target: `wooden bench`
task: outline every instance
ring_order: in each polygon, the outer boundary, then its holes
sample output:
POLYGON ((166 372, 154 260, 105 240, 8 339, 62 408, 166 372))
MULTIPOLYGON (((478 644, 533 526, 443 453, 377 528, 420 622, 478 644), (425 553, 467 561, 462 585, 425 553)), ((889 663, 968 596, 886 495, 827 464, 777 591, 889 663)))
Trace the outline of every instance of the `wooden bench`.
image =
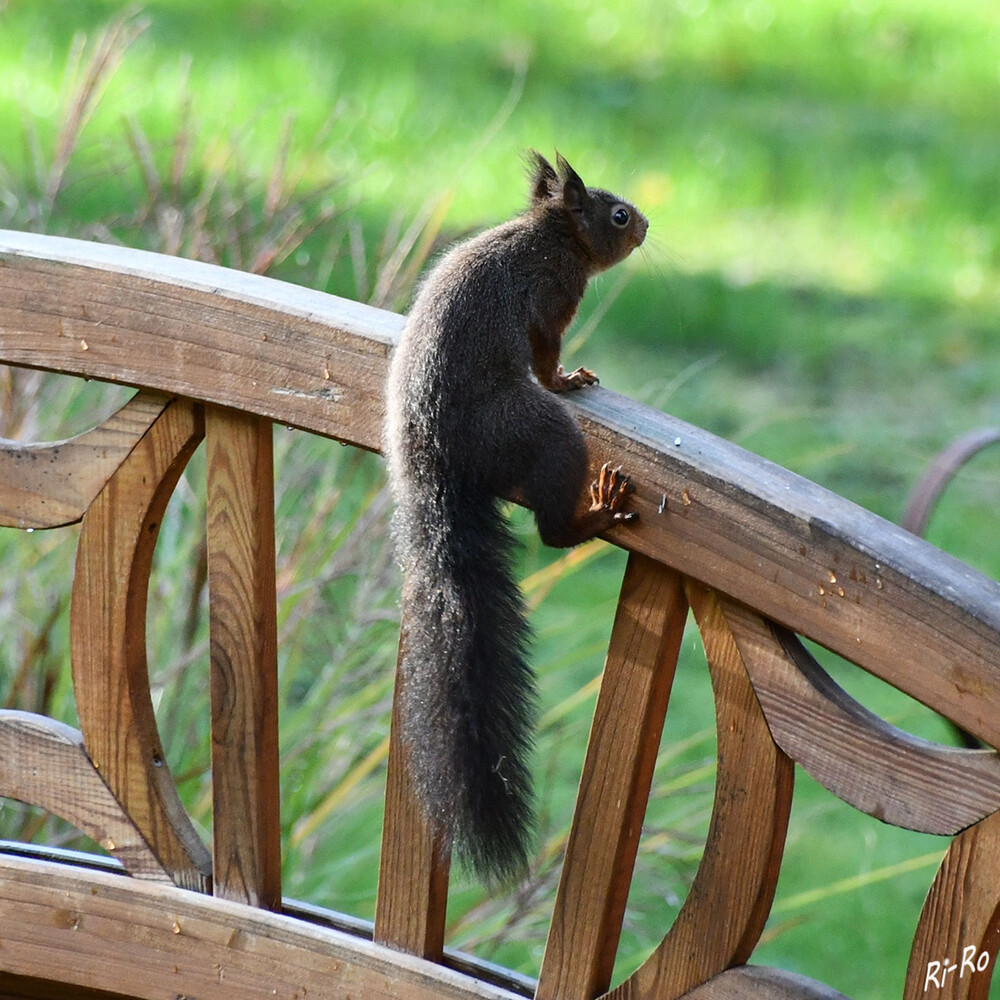
POLYGON ((682 631, 691 609, 704 642, 716 704, 719 760, 715 804, 701 865, 679 916, 647 961, 610 994, 618 1000, 835 997, 841 994, 796 975, 749 964, 774 898, 797 763, 851 806, 891 824, 953 838, 917 920, 905 997, 986 997, 1000 928, 1000 762, 995 751, 946 748, 905 734, 867 711, 835 685, 797 637, 806 636, 892 684, 995 748, 1000 740, 1000 586, 900 529, 803 479, 689 425, 602 389, 574 401, 596 464, 614 457, 634 476, 639 523, 613 538, 630 549, 538 984, 457 958, 443 947, 447 874, 408 791, 404 754, 391 743, 374 941, 331 915, 281 904, 277 760, 275 582, 271 425, 275 421, 372 451, 379 448, 387 360, 403 321, 393 314, 264 278, 145 253, 47 237, 0 232, 0 361, 139 387, 133 399, 97 429, 58 445, 1 444, 0 524, 35 529, 82 521, 72 591, 70 653, 81 731, 24 712, 0 712, 0 793, 63 815, 121 863, 75 864, 33 848, 0 854, 0 988, 12 996, 181 998, 510 998, 585 1000, 607 992, 682 631), (207 848, 185 814, 163 755, 151 704, 144 638, 147 585, 159 520, 185 462, 203 439, 206 447, 212 694, 213 839, 207 848), (968 966, 927 979, 944 957, 968 966))

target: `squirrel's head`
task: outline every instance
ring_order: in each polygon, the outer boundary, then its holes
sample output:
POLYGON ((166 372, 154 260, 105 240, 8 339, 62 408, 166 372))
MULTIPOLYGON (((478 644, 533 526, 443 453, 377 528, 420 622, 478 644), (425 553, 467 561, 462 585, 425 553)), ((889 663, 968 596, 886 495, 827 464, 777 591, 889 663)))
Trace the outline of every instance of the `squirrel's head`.
POLYGON ((588 188, 573 168, 561 155, 557 154, 557 170, 539 153, 531 151, 530 158, 532 172, 531 210, 548 215, 557 214, 587 256, 592 272, 602 271, 621 261, 643 242, 648 228, 648 220, 636 207, 608 191, 597 188, 588 188))

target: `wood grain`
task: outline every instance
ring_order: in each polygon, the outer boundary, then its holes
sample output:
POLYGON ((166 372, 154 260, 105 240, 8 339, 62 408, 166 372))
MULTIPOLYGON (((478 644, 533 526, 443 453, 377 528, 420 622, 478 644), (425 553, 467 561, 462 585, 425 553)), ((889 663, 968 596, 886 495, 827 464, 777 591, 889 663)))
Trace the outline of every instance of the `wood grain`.
POLYGON ((793 763, 773 742, 736 645, 714 594, 688 581, 686 593, 703 638, 716 704, 718 743, 718 766, 714 807, 702 860, 686 899, 674 923, 660 945, 640 968, 607 996, 616 1000, 674 1000, 730 967, 744 963, 753 951, 768 915, 777 882, 791 802, 793 782, 793 763))
POLYGON ((167 404, 168 398, 158 393, 146 391, 139 393, 98 427, 67 440, 49 443, 22 443, 0 439, 0 525, 22 528, 50 528, 77 522, 114 472, 167 404))
POLYGON ((824 786, 860 811, 893 825, 928 833, 953 835, 1000 809, 1000 756, 994 750, 969 750, 943 746, 905 733, 865 709, 834 682, 792 633, 764 621, 752 611, 730 600, 721 602, 774 738, 780 747, 824 786))
POLYGON ((996 813, 955 837, 943 860, 923 906, 910 955, 904 989, 904 1000, 933 996, 935 1000, 987 1000, 1000 946, 1000 878, 997 871, 1000 854, 1000 813, 996 813), (966 963, 978 966, 984 951, 988 957, 982 969, 973 972, 966 963))
POLYGON ((383 397, 389 347, 397 339, 403 319, 390 313, 286 283, 217 266, 132 249, 0 230, 0 356, 10 363, 54 369, 124 384, 144 386, 242 410, 377 449, 384 415, 383 397))
POLYGON ((100 775, 171 877, 188 888, 205 889, 209 885, 211 862, 181 804, 162 750, 151 701, 146 663, 145 626, 147 593, 154 545, 165 507, 184 465, 204 433, 201 412, 188 401, 171 403, 97 496, 82 520, 71 599, 70 638, 74 691, 86 749, 100 775))
MULTIPOLYGON (((857 805, 885 819, 951 830, 974 821, 952 844, 920 918, 906 996, 922 995, 927 964, 971 945, 998 952, 997 821, 993 755, 944 754, 888 729, 834 691, 777 625, 815 640, 913 696, 996 747, 1000 741, 1000 586, 876 516, 711 434, 594 387, 568 401, 584 429, 593 462, 621 462, 634 481, 639 522, 612 530, 608 539, 631 550, 630 583, 687 576, 686 593, 703 635, 716 700, 719 764, 714 811, 702 864, 676 922, 649 960, 610 995, 622 1000, 749 996, 827 1000, 838 994, 778 972, 740 968, 754 948, 772 900, 791 798, 792 763, 774 741, 747 672, 754 672, 777 738, 857 805), (872 764, 851 775, 858 753, 872 764), (901 797, 889 784, 911 782, 901 797)), ((270 680, 269 572, 257 544, 268 535, 266 500, 246 466, 261 455, 264 421, 281 421, 370 449, 379 448, 387 361, 402 325, 401 317, 279 282, 157 255, 41 236, 0 232, 0 361, 137 385, 193 400, 168 404, 148 396, 106 430, 110 457, 88 462, 79 439, 59 472, 28 481, 16 468, 56 458, 54 447, 0 449, 0 518, 32 527, 83 516, 71 617, 74 680, 86 748, 98 773, 163 870, 184 887, 208 889, 210 860, 180 806, 156 733, 145 668, 145 601, 156 529, 177 476, 202 433, 199 403, 246 412, 218 420, 209 531, 217 530, 213 641, 220 635, 214 676, 221 776, 219 867, 224 892, 263 902, 275 899, 270 680), (137 418, 146 405, 164 409, 146 432, 137 418)), ((11 860, 0 879, 0 967, 18 976, 43 976, 63 967, 72 986, 148 990, 138 995, 293 996, 301 974, 312 996, 504 996, 429 964, 353 940, 334 941, 266 911, 95 873, 69 875, 11 860), (150 985, 134 983, 136 963, 150 967, 150 985)), ((539 994, 588 996, 606 984, 648 783, 648 742, 618 755, 597 748, 636 736, 614 713, 631 698, 645 713, 636 730, 652 733, 670 682, 648 665, 672 659, 656 617, 675 613, 628 593, 620 609, 574 828, 539 994), (637 688, 611 696, 631 670, 637 688), (617 846, 599 843, 594 824, 617 846)), ((439 959, 443 943, 448 868, 408 788, 404 752, 392 738, 375 936, 397 948, 439 959)), ((983 979, 969 976, 936 995, 986 997, 983 979)), ((86 772, 76 749, 55 750, 86 772)), ((62 738, 47 729, 45 748, 62 738)))
POLYGON ((592 997, 605 992, 610 984, 637 848, 688 608, 681 579, 673 571, 645 557, 632 554, 625 571, 588 746, 576 806, 536 995, 539 1000, 592 997))
POLYGON ((1000 585, 909 533, 778 466, 671 418, 662 418, 615 394, 599 392, 589 396, 583 427, 629 471, 638 487, 634 500, 641 517, 637 530, 622 529, 613 540, 661 558, 681 571, 845 657, 950 718, 991 745, 1000 745, 1000 656, 1000 585))
MULTIPOLYGON (((622 462, 639 489, 633 499, 641 520, 610 532, 611 541, 656 558, 859 664, 944 714, 991 745, 1000 745, 1000 665, 1000 585, 890 523, 767 461, 671 417, 597 387, 578 392, 569 403, 581 421, 595 460, 622 462)), ((273 280, 147 253, 49 237, 5 232, 0 234, 0 360, 155 388, 241 409, 372 449, 379 447, 388 356, 403 324, 401 317, 273 280)))
POLYGON ((845 995, 822 984, 798 975, 772 968, 753 966, 741 966, 726 971, 685 995, 684 1000, 849 1000, 845 995))
POLYGON ((206 441, 207 522, 212 729, 213 846, 213 892, 226 898, 272 909, 281 908, 281 870, 274 506, 272 434, 270 421, 234 410, 208 407, 205 417, 206 441))
POLYGON ((0 968, 16 976, 51 977, 55 969, 70 985, 99 988, 149 1000, 183 997, 211 1000, 522 1000, 517 994, 338 931, 216 897, 100 872, 83 872, 54 863, 5 858, 0 861, 0 968))
POLYGON ((30 713, 11 710, 0 710, 0 797, 11 798, 42 808, 64 819, 86 834, 122 863, 129 873, 140 878, 169 881, 169 876, 100 777, 84 748, 82 735, 76 730, 55 720, 30 713))
MULTIPOLYGON (((422 958, 438 961, 443 954, 450 857, 426 819, 410 779, 406 748, 401 738, 400 699, 394 696, 390 735, 385 804, 376 907, 374 937, 377 942, 422 958)), ((397 662, 395 691, 399 692, 405 628, 404 621, 397 662)))

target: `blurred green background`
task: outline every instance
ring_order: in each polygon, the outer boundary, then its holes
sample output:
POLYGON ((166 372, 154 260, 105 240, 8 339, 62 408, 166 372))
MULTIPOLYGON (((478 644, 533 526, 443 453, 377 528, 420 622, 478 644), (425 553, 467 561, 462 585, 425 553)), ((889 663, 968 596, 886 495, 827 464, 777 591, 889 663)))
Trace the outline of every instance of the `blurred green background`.
MULTIPOLYGON (((897 521, 909 490, 936 451, 959 433, 1000 421, 1000 8, 993 0, 642 0, 476 4, 367 0, 164 0, 133 8, 91 0, 7 0, 0 11, 0 225, 121 242, 255 270, 401 310, 428 255, 463 233, 507 218, 524 204, 523 149, 561 150, 588 182, 618 191, 645 209, 652 224, 643 252, 595 283, 567 340, 569 360, 597 368, 604 384, 704 426, 897 521)), ((386 507, 379 460, 277 431, 287 893, 370 917, 398 583, 384 539, 386 507)), ((855 815, 801 777, 778 901, 757 958, 817 977, 860 1000, 900 993, 909 937, 943 845, 855 815)), ((545 806, 538 867, 529 886, 498 901, 456 878, 451 941, 533 974, 544 925, 622 567, 621 554, 599 545, 577 561, 541 549, 526 518, 515 514, 534 611, 544 716, 536 771, 545 806)), ((712 704, 696 633, 686 645, 664 740, 617 977, 635 967, 669 925, 695 868, 712 800, 712 704)), ((159 546, 149 636, 160 725, 190 810, 209 833, 205 717, 191 707, 203 691, 205 643, 197 460, 173 501, 159 546)), ((33 566, 32 584, 12 590, 5 572, 0 607, 13 624, 0 661, 4 703, 73 717, 66 673, 64 582, 74 533, 0 539, 0 558, 33 566)), ((994 577, 1000 576, 1000 455, 984 451, 954 481, 929 526, 930 539, 994 577)), ((6 373, 0 385, 0 434, 49 438, 80 429, 121 398, 40 376, 6 373)), ((920 709, 839 665, 838 679, 900 725, 944 739, 950 734, 920 709)), ((10 803, 0 813, 4 834, 69 836, 10 803)))

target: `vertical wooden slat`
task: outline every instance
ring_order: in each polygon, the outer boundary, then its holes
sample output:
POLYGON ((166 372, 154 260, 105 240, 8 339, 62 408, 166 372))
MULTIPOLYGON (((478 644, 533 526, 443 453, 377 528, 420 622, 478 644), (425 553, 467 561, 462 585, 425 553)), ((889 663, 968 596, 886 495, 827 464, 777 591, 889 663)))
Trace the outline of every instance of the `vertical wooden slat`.
POLYGON ((926 899, 916 931, 904 988, 904 1000, 933 996, 937 1000, 986 1000, 1000 947, 1000 863, 1000 813, 995 813, 953 838, 926 899))
POLYGON ((657 562, 633 553, 626 568, 586 756, 575 812, 537 990, 538 1000, 586 1000, 608 989, 666 709, 687 614, 687 605, 680 576, 657 562))
POLYGON ((280 908, 280 808, 278 766, 277 674, 272 428, 270 421, 234 410, 210 407, 206 412, 207 523, 211 664, 214 893, 219 896, 270 909, 280 908))
POLYGON ((390 738, 381 854, 377 894, 374 937, 377 942, 431 960, 439 960, 443 951, 449 869, 449 857, 425 818, 410 781, 406 758, 406 749, 400 737, 401 721, 399 717, 402 651, 405 640, 405 621, 400 641, 390 738))
POLYGON ((201 410, 189 401, 162 399, 163 412, 91 504, 82 521, 71 600, 71 655, 74 691, 86 750, 106 784, 177 885, 206 891, 210 880, 211 862, 182 805, 162 749, 151 701, 146 658, 146 613, 148 586, 155 542, 165 508, 185 464, 204 434, 201 410))
POLYGON ((774 744, 720 601, 715 594, 688 581, 685 589, 704 641, 716 705, 718 741, 718 766, 714 807, 703 857, 685 903, 668 934, 646 962, 609 995, 618 1000, 674 1000, 728 968, 747 962, 764 926, 772 902, 782 856, 793 787, 792 761, 774 744))

